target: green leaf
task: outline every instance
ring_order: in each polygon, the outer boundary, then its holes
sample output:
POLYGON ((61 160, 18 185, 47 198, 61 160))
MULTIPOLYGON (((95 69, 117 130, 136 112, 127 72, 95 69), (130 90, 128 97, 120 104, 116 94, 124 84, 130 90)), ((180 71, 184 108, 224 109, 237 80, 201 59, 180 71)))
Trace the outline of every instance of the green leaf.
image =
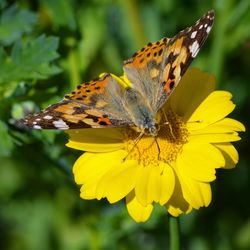
POLYGON ((0 18, 0 42, 4 45, 9 45, 20 38, 23 34, 27 34, 31 32, 34 25, 37 21, 37 15, 30 11, 23 9, 18 9, 17 5, 13 5, 7 9, 3 11, 3 13, 0 18))
POLYGON ((45 35, 41 35, 41 36, 27 43, 23 44, 19 41, 15 43, 13 47, 9 56, 5 53, 3 49, 0 49, 0 84, 4 82, 6 87, 10 82, 15 81, 15 82, 29 80, 45 79, 52 75, 60 72, 60 69, 56 66, 50 64, 54 59, 58 58, 58 54, 56 51, 58 47, 58 38, 54 37, 46 37, 45 35))
POLYGON ((11 136, 8 133, 8 128, 5 123, 0 120, 0 152, 0 156, 10 156, 11 154, 11 152, 14 146, 11 136))

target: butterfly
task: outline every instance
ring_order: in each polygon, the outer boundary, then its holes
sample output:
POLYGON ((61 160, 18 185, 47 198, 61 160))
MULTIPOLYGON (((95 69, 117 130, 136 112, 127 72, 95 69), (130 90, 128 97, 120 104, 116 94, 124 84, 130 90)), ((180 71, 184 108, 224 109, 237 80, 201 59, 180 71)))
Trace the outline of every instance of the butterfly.
POLYGON ((213 24, 215 14, 212 9, 203 16, 192 26, 180 31, 177 35, 172 38, 164 38, 154 43, 149 43, 136 53, 130 58, 124 61, 123 67, 125 78, 131 83, 125 87, 120 84, 118 78, 109 73, 105 73, 96 79, 82 84, 69 94, 65 95, 63 100, 50 106, 39 113, 31 115, 23 119, 22 123, 27 126, 34 129, 70 129, 93 128, 122 127, 136 127, 141 133, 148 134, 155 137, 158 131, 156 117, 158 112, 166 102, 200 49, 207 38, 213 24))

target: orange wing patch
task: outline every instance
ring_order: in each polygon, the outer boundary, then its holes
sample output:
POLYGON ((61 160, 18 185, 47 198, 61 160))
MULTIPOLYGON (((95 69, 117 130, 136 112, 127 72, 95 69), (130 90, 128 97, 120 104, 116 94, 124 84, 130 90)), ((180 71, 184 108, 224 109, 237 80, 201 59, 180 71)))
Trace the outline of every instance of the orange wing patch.
MULTIPOLYGON (((76 89, 69 94, 65 95, 64 98, 66 100, 77 100, 82 102, 85 104, 89 104, 92 102, 91 98, 95 95, 99 95, 105 93, 105 88, 109 81, 111 76, 110 74, 106 73, 105 75, 100 78, 92 80, 92 81, 84 83, 80 85, 78 85, 76 89)), ((102 105, 104 104, 100 104, 98 105, 102 105)))
POLYGON ((68 122, 76 124, 82 122, 93 127, 98 126, 112 125, 110 119, 106 118, 102 113, 96 110, 92 109, 87 109, 80 104, 81 103, 73 102, 69 102, 58 106, 54 109, 54 113, 55 112, 61 113, 61 117, 68 122))
POLYGON ((164 90, 168 93, 172 92, 171 91, 178 82, 182 76, 181 72, 182 70, 181 66, 186 64, 188 56, 188 52, 186 47, 184 46, 183 45, 184 37, 181 37, 176 40, 168 47, 166 55, 168 59, 167 62, 166 66, 163 71, 163 76, 162 80, 163 80, 162 84, 164 85, 164 90))
MULTIPOLYGON (((124 66, 130 68, 135 68, 133 67, 140 68, 144 68, 150 61, 154 61, 157 63, 155 64, 160 64, 162 61, 164 53, 164 51, 169 40, 168 38, 164 38, 154 43, 149 43, 139 51, 134 54, 131 58, 124 61, 124 66)), ((155 71, 151 73, 154 77, 155 76, 157 72, 156 73, 155 71)))

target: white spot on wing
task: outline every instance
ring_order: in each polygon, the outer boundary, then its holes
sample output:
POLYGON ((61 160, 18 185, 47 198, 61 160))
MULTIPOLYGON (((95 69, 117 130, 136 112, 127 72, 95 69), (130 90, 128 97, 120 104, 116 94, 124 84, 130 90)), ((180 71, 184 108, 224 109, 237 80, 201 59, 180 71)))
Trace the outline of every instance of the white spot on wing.
POLYGON ((201 25, 200 24, 199 29, 202 29, 203 27, 203 25, 201 25))
POLYGON ((192 57, 194 58, 197 54, 199 50, 199 44, 196 40, 195 43, 194 41, 190 47, 189 45, 189 49, 192 57))
POLYGON ((209 20, 213 20, 214 18, 214 17, 209 15, 208 18, 209 20))
POLYGON ((53 118, 52 116, 48 115, 47 115, 42 118, 49 120, 53 118))
POLYGON ((211 29, 211 26, 208 26, 206 30, 207 33, 209 33, 211 29))
POLYGON ((206 22, 204 26, 206 28, 208 25, 206 22))
POLYGON ((197 31, 193 31, 195 32, 192 32, 191 37, 192 39, 196 37, 197 31))
POLYGON ((36 129, 42 129, 41 126, 37 125, 34 125, 33 128, 36 129))
POLYGON ((34 125, 38 123, 36 122, 35 120, 33 123, 34 125))
POLYGON ((59 129, 69 129, 69 126, 61 119, 60 119, 56 121, 53 121, 54 126, 59 129))

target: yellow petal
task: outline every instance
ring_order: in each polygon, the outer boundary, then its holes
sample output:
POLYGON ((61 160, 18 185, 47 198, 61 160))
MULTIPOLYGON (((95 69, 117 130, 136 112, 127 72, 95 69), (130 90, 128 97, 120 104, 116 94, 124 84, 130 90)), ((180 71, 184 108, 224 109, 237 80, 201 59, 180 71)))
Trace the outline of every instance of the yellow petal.
POLYGON ((187 123, 188 130, 189 130, 192 135, 198 134, 217 133, 215 134, 222 133, 228 133, 236 131, 245 131, 245 129, 244 125, 240 122, 236 120, 229 118, 225 118, 221 120, 202 128, 198 129, 197 130, 197 126, 193 126, 193 123, 187 123))
POLYGON ((125 151, 121 150, 117 151, 116 151, 109 153, 89 153, 87 152, 78 158, 73 167, 73 172, 76 184, 83 184, 92 179, 97 179, 99 178, 110 169, 114 166, 120 163, 126 153, 125 151))
POLYGON ((187 214, 191 212, 192 211, 192 207, 190 205, 187 210, 184 211, 179 208, 180 207, 175 207, 171 205, 167 207, 167 210, 169 214, 175 217, 177 217, 183 213, 187 214))
POLYGON ((146 206, 152 202, 152 196, 154 195, 148 193, 148 185, 150 177, 152 171, 154 171, 154 166, 139 166, 139 170, 137 176, 137 178, 135 186, 135 194, 138 201, 141 205, 145 207, 146 206))
POLYGON ((202 133, 202 130, 200 130, 201 132, 201 134, 190 134, 188 138, 188 141, 191 143, 201 143, 205 142, 212 143, 218 143, 231 142, 241 140, 237 132, 223 133, 210 133, 206 134, 202 133))
POLYGON ((150 204, 146 206, 142 206, 141 203, 138 202, 135 196, 134 192, 132 192, 128 194, 126 198, 126 205, 128 212, 133 219, 137 222, 144 222, 148 220, 151 214, 153 209, 153 205, 151 204, 150 204))
MULTIPOLYGON (((159 166, 154 166, 148 165, 150 166, 140 166, 139 169, 136 181, 135 188, 135 194, 138 201, 139 202, 140 202, 142 206, 147 206, 147 205, 152 203, 154 201, 159 203, 160 199, 164 199, 162 195, 162 189, 167 189, 164 184, 164 188, 161 184, 162 184, 162 179, 166 179, 165 173, 163 177, 161 174, 161 167, 159 166)), ((172 188, 172 185, 168 191, 167 196, 171 192, 172 188)), ((170 185, 172 184, 170 180, 170 185)), ((171 179, 171 175, 170 178, 168 179, 171 179)))
MULTIPOLYGON (((173 216, 177 216, 183 213, 189 213, 192 209, 191 207, 184 198, 183 195, 182 187, 181 187, 179 179, 176 176, 175 186, 174 191, 170 199, 165 205, 165 206, 169 213, 173 216)), ((178 177, 178 172, 177 170, 177 175, 178 177)))
POLYGON ((186 122, 191 115, 196 109, 203 100, 214 90, 215 86, 215 80, 213 76, 207 73, 201 71, 197 69, 189 69, 185 74, 176 89, 173 93, 170 98, 170 104, 173 111, 180 116, 184 118, 186 122))
POLYGON ((84 182, 84 178, 85 176, 84 171, 85 173, 83 165, 85 166, 84 163, 92 159, 93 158, 93 154, 89 153, 84 153, 76 160, 73 166, 73 171, 75 182, 78 184, 83 184, 84 182))
POLYGON ((170 205, 170 206, 167 207, 167 210, 169 214, 175 217, 177 217, 183 213, 183 211, 181 209, 174 207, 170 205))
POLYGON ((83 199, 89 200, 92 199, 97 199, 96 194, 96 189, 99 182, 99 179, 95 178, 97 179, 92 178, 94 179, 91 179, 82 186, 80 190, 80 197, 83 199))
POLYGON ((183 146, 182 152, 179 156, 177 160, 176 165, 178 169, 182 176, 187 176, 199 181, 208 182, 212 182, 215 178, 215 168, 221 167, 225 165, 225 160, 220 150, 208 143, 188 143, 183 146))
MULTIPOLYGON (((236 141, 241 139, 236 131, 245 131, 245 128, 243 124, 236 120, 229 118, 225 118, 221 120, 209 125, 208 126, 201 129, 198 129, 190 131, 189 139, 187 139, 191 142, 212 142, 210 143, 229 142, 236 141)), ((191 130, 190 125, 189 128, 191 130)))
MULTIPOLYGON (((151 168, 151 171, 147 172, 149 173, 148 178, 148 182, 143 182, 145 186, 144 185, 144 189, 142 185, 140 186, 142 187, 141 192, 145 192, 145 198, 146 200, 144 204, 147 204, 145 205, 152 203, 153 201, 158 202, 160 199, 161 193, 161 189, 162 189, 160 181, 161 178, 161 174, 158 167, 154 166, 147 166, 148 169, 151 168)), ((137 181, 138 182, 140 182, 140 176, 138 176, 137 181)), ((139 195, 141 195, 140 193, 139 195)))
POLYGON ((92 153, 85 153, 77 159, 74 165, 73 170, 74 177, 77 184, 84 184, 81 188, 81 192, 80 196, 84 199, 91 199, 98 198, 96 195, 96 190, 102 176, 115 164, 121 160, 124 154, 124 150, 111 153, 98 153, 100 154, 92 153), (107 164, 103 164, 104 161, 107 164))
POLYGON ((194 130, 195 129, 200 129, 205 127, 215 122, 220 120, 225 117, 230 113, 232 112, 235 107, 235 104, 230 100, 232 97, 231 93, 230 93, 226 91, 214 91, 200 104, 191 116, 188 121, 188 125, 190 129, 194 130), (196 121, 200 121, 201 122, 196 122, 196 121))
POLYGON ((172 168, 168 165, 162 162, 161 166, 148 166, 140 169, 137 179, 135 190, 136 196, 138 201, 144 206, 145 206, 154 202, 158 202, 162 205, 166 203, 172 195, 174 188, 175 181, 175 177, 172 168))
POLYGON ((79 150, 91 152, 108 152, 118 150, 124 147, 123 140, 122 142, 123 137, 120 129, 114 128, 92 128, 90 129, 79 129, 81 130, 76 129, 67 131, 70 137, 69 141, 66 145, 66 146, 79 150))
POLYGON ((225 168, 230 169, 236 167, 234 166, 238 163, 239 157, 238 153, 234 146, 230 143, 216 143, 218 144, 213 144, 219 149, 220 149, 225 159, 225 165, 222 167, 225 168))
POLYGON ((197 181, 184 175, 180 175, 182 176, 179 176, 180 181, 183 192, 183 196, 184 198, 193 208, 198 209, 203 206, 207 206, 210 204, 212 196, 211 192, 211 188, 209 183, 205 183, 197 181))
POLYGON ((102 176, 96 190, 96 195, 98 199, 100 199, 106 197, 110 203, 114 203, 120 200, 126 196, 135 186, 135 181, 137 173, 138 167, 138 166, 135 161, 131 160, 130 161, 126 160, 125 162, 121 162, 112 168, 102 176))
POLYGON ((160 177, 159 182, 160 192, 160 196, 159 201, 160 205, 163 205, 168 202, 168 201, 172 195, 175 187, 175 177, 174 173, 172 169, 169 165, 165 164, 164 169, 164 170, 161 176, 160 177))

